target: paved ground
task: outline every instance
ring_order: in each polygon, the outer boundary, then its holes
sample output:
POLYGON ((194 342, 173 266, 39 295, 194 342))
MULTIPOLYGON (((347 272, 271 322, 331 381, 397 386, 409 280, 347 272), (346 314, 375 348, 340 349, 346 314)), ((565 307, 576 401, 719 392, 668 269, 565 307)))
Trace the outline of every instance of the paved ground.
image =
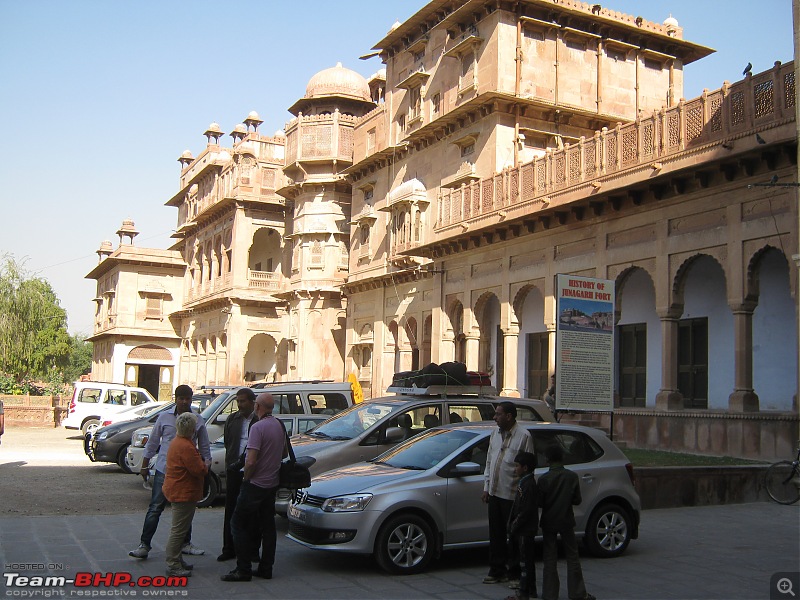
MULTIPOLYGON (((171 518, 167 510, 154 541, 154 549, 148 561, 131 560, 126 553, 137 544, 148 498, 137 477, 123 474, 111 465, 90 464, 82 453, 79 440, 62 430, 35 433, 7 430, 0 451, 0 555, 4 574, 0 582, 0 598, 73 597, 167 597, 166 590, 121 588, 85 589, 72 586, 37 588, 10 585, 9 573, 74 577, 78 573, 129 572, 134 577, 164 574, 164 548, 171 518), (33 443, 37 435, 47 443, 33 443)), ((778 594, 769 581, 776 572, 794 571, 792 593, 800 595, 800 505, 787 507, 768 502, 738 505, 652 510, 643 513, 640 539, 633 542, 624 556, 610 561, 583 557, 583 566, 588 590, 602 600, 771 599, 797 600, 790 593, 778 594)), ((431 598, 446 600, 503 598, 511 592, 500 585, 485 585, 480 582, 486 571, 486 548, 446 553, 426 574, 394 578, 383 573, 369 557, 355 557, 309 550, 285 538, 286 522, 279 518, 278 556, 274 580, 225 585, 218 577, 234 565, 214 561, 220 549, 222 508, 199 509, 194 522, 194 542, 208 550, 207 556, 193 557, 196 575, 189 580, 188 589, 171 589, 172 596, 193 600, 224 599, 396 600, 431 598)), ((537 568, 541 587, 541 562, 537 568)))
MULTIPOLYGON (((729 506, 652 510, 644 513, 640 540, 632 543, 626 555, 614 560, 582 559, 588 590, 600 599, 770 599, 770 577, 778 571, 797 571, 800 564, 800 507, 755 503, 729 506)), ((417 598, 453 599, 504 598, 509 591, 499 585, 484 585, 486 549, 447 553, 425 574, 403 577, 386 576, 371 559, 307 550, 280 535, 274 580, 235 584, 221 583, 219 576, 233 565, 214 561, 220 547, 222 508, 199 510, 194 521, 194 542, 208 550, 207 556, 193 557, 196 575, 190 579, 184 596, 193 600, 236 598, 399 600, 417 598)), ((143 513, 87 516, 0 517, 0 554, 5 572, 74 576, 78 572, 130 572, 133 577, 164 574, 164 549, 170 516, 166 511, 149 560, 136 562, 125 554, 137 544, 143 513), (19 569, 10 563, 44 563, 45 569, 19 569)), ((68 587, 52 589, 58 596, 75 597, 81 591, 143 597, 145 590, 128 588, 91 590, 68 587)), ((17 597, 34 589, 8 586, 7 575, 0 584, 0 596, 17 597)), ((279 534, 286 531, 285 521, 279 520, 279 534)))

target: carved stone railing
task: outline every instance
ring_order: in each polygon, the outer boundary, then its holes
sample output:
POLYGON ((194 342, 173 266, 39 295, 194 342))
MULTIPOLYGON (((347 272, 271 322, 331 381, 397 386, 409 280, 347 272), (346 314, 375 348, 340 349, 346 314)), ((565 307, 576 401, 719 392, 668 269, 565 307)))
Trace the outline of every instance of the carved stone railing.
POLYGON ((282 288, 282 275, 279 273, 248 270, 248 287, 252 289, 271 291, 280 291, 282 288))
POLYGON ((187 302, 193 302, 215 294, 230 290, 232 287, 232 273, 225 273, 224 275, 215 278, 210 281, 203 282, 203 284, 195 286, 187 290, 185 298, 187 302))
POLYGON ((466 182, 455 188, 440 188, 435 229, 441 230, 510 206, 539 200, 547 205, 548 195, 613 174, 648 165, 657 165, 659 159, 672 156, 702 145, 720 141, 794 119, 796 87, 793 63, 776 63, 774 68, 711 92, 706 91, 699 97, 660 111, 631 123, 599 131, 592 137, 555 151, 548 150, 546 154, 529 162, 478 181, 466 182))

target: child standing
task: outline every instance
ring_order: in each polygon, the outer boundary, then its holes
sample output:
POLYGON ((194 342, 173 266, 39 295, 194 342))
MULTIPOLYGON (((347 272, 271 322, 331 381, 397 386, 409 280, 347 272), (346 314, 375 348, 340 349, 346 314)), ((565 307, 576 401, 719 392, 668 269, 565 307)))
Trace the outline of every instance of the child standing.
POLYGON ((541 476, 538 483, 540 503, 542 508, 541 523, 544 541, 543 554, 543 600, 557 600, 559 596, 559 578, 557 568, 557 535, 561 536, 567 562, 568 597, 572 600, 595 600, 594 596, 586 592, 574 531, 575 521, 572 506, 582 503, 578 475, 563 466, 563 450, 560 445, 552 444, 545 449, 545 456, 550 467, 548 472, 541 476))
MULTIPOLYGON (((527 600, 531 598, 538 598, 536 587, 536 576, 534 560, 534 542, 539 526, 539 516, 538 511, 539 495, 534 473, 537 463, 535 454, 528 452, 521 452, 516 455, 514 465, 515 476, 519 478, 517 489, 508 524, 509 543, 517 545, 521 571, 518 590, 515 596, 510 596, 505 600, 527 600)), ((516 553, 510 552, 511 557, 516 553)))

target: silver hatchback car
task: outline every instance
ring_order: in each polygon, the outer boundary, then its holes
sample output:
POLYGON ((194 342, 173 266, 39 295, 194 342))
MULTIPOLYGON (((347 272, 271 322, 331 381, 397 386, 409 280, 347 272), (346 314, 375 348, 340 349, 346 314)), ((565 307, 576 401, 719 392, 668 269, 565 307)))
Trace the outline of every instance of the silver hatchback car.
MULTIPOLYGON (((492 395, 457 393, 469 389, 458 386, 421 389, 399 395, 372 399, 352 406, 305 434, 293 436, 291 441, 297 458, 301 457, 309 467, 312 477, 334 468, 372 459, 398 444, 421 432, 440 425, 452 423, 485 421, 493 418, 496 405, 508 398, 492 395), (432 390, 446 389, 448 394, 435 394, 432 390)), ((553 416, 546 404, 540 400, 514 398, 518 421, 553 421, 553 416)), ((276 511, 281 514, 286 513, 291 494, 289 490, 280 489, 276 499, 276 511)))
MULTIPOLYGON (((483 477, 490 434, 496 425, 484 422, 434 427, 370 460, 316 475, 310 488, 297 492, 288 510, 290 539, 311 548, 374 555, 380 566, 389 572, 407 574, 420 572, 443 550, 488 544, 488 522, 486 506, 482 502, 483 477)), ((539 461, 538 476, 545 472, 544 447, 555 442, 564 448, 565 466, 579 475, 583 503, 575 507, 576 531, 591 552, 599 557, 615 557, 624 552, 631 539, 638 538, 641 504, 634 487, 632 466, 623 453, 599 430, 581 426, 552 423, 520 423, 532 433, 539 461)))

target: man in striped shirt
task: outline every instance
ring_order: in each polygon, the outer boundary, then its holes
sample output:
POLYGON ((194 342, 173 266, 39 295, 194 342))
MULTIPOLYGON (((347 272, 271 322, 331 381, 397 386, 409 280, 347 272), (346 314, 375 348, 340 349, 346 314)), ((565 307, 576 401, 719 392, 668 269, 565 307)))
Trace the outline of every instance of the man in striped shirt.
POLYGON ((488 514, 490 543, 489 572, 482 582, 489 584, 519 580, 519 560, 514 556, 509 556, 509 546, 507 540, 507 527, 519 478, 515 475, 514 458, 521 452, 534 452, 533 441, 527 429, 517 424, 516 420, 517 412, 516 407, 511 401, 504 401, 496 407, 494 419, 499 428, 491 433, 484 478, 483 500, 488 506, 488 514))

